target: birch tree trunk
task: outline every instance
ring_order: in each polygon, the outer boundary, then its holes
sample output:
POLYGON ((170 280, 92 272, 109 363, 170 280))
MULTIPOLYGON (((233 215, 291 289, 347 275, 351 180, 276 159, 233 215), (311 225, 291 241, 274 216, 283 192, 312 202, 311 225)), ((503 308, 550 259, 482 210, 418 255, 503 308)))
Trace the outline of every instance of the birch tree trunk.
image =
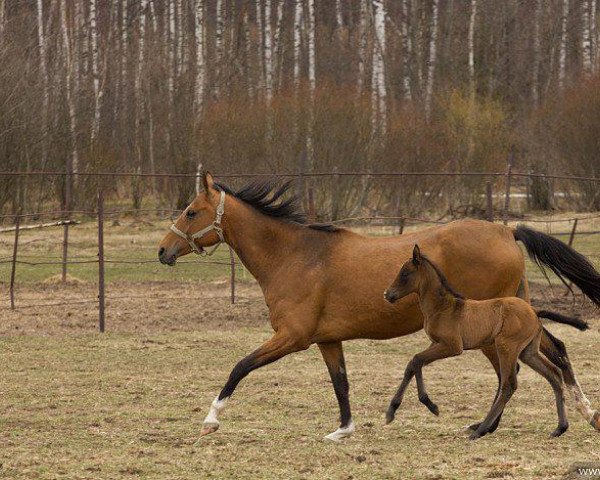
MULTIPOLYGON (((144 95, 142 81, 142 75, 144 64, 145 50, 146 14, 147 0, 141 0, 140 6, 139 25, 139 38, 137 66, 134 86, 136 103, 135 114, 135 130, 134 134, 135 138, 136 162, 136 171, 141 173, 143 168, 143 155, 142 148, 143 142, 141 136, 141 120, 144 109, 144 95)), ((132 183, 133 208, 137 210, 141 207, 142 199, 141 187, 139 178, 136 178, 132 183)))
POLYGON ((409 28, 410 20, 408 9, 408 0, 402 0, 402 21, 401 25, 403 56, 403 82, 404 98, 408 101, 412 100, 411 75, 411 67, 412 45, 409 28))
POLYGON ((77 132, 75 103, 72 92, 72 84, 73 68, 71 58, 71 52, 70 43, 67 20, 66 4, 66 0, 60 0, 60 12, 62 39, 64 56, 66 97, 68 106, 70 126, 71 154, 67 159, 66 171, 68 175, 67 182, 76 181, 75 175, 78 171, 79 162, 76 132, 77 132))
POLYGON ((568 28, 569 4, 569 0, 563 0, 562 5, 561 30, 561 34, 559 56, 559 62, 558 83, 560 89, 564 88, 566 72, 567 39, 568 33, 567 26, 568 28))
POLYGON ((426 118, 429 120, 431 113, 433 90, 435 74, 437 54, 438 24, 438 6, 439 0, 433 0, 432 5, 432 13, 430 31, 429 56, 427 74, 427 79, 425 99, 425 106, 426 118))
POLYGON ((217 0, 216 5, 216 66, 215 70, 217 73, 214 86, 214 93, 217 98, 219 97, 220 89, 220 83, 222 83, 224 66, 223 57, 224 36, 223 23, 224 22, 223 15, 223 0, 217 0))
POLYGON ((128 43, 129 39, 128 32, 128 0, 122 0, 121 25, 121 72, 120 70, 121 78, 122 94, 121 103, 121 108, 125 109, 124 105, 126 104, 128 92, 127 91, 127 73, 128 43))
POLYGON ((266 0, 265 10, 264 33, 264 53, 265 75, 265 89, 267 104, 270 105, 272 99, 273 89, 273 48, 272 41, 271 18, 271 6, 272 0, 266 0))
POLYGON ((597 72, 598 68, 598 45, 597 12, 597 0, 590 0, 590 29, 591 51, 592 71, 593 73, 597 72))
POLYGON ((368 31, 370 24, 370 17, 368 3, 369 0, 360 0, 360 6, 359 37, 358 78, 357 80, 359 93, 364 93, 365 89, 367 69, 368 45, 368 31))
POLYGON ((314 167, 314 143, 313 139, 314 125, 314 94, 316 86, 315 55, 315 27, 316 23, 315 18, 314 0, 308 0, 308 16, 307 20, 308 30, 308 70, 309 92, 309 114, 307 138, 307 146, 308 167, 311 171, 314 167))
POLYGON ((375 17, 374 22, 375 29, 373 55, 372 82, 372 131, 385 135, 387 123, 386 100, 385 71, 384 53, 385 55, 385 5, 384 0, 379 1, 381 2, 373 4, 375 17))
MULTIPOLYGON (((276 64, 274 65, 277 69, 274 79, 274 83, 279 91, 281 87, 282 83, 283 51, 282 31, 283 29, 283 9, 285 0, 280 0, 277 9, 275 33, 273 43, 273 51, 276 55, 276 64)), ((310 6, 310 0, 309 1, 310 6)))
POLYGON ((183 5, 182 0, 177 0, 177 42, 177 46, 176 55, 177 73, 180 77, 184 69, 184 52, 185 54, 184 45, 184 20, 183 5))
POLYGON ((471 8, 468 35, 468 58, 469 72, 470 92, 472 104, 474 103, 476 94, 475 67, 474 59, 475 57, 474 46, 474 40, 477 9, 477 0, 471 0, 471 8))
POLYGON ((302 7, 302 0, 295 0, 294 13, 294 84, 297 94, 299 89, 300 81, 301 53, 301 37, 302 7))
POLYGON ((0 0, 0 44, 4 43, 3 42, 5 25, 5 1, 7 0, 0 0))
MULTIPOLYGON (((42 110, 41 114, 42 118, 42 170, 44 170, 48 159, 48 120, 49 98, 49 81, 46 61, 47 57, 46 51, 47 49, 43 23, 44 19, 43 4, 43 0, 37 0, 37 28, 38 38, 39 56, 40 70, 42 77, 43 87, 42 110)), ((0 6, 3 10, 3 5, 0 6)))
POLYGON ((91 40, 91 60, 94 95, 94 115, 92 123, 91 137, 92 145, 94 144, 99 133, 101 105, 100 102, 100 83, 98 67, 98 52, 97 29, 97 11, 96 0, 90 0, 89 9, 89 24, 91 40))
POLYGON ((195 30, 195 39, 196 43, 195 47, 196 73, 194 93, 194 110, 196 118, 196 122, 200 120, 202 114, 203 108, 205 82, 204 59, 204 0, 196 0, 194 22, 195 30))
POLYGON ((540 27, 542 8, 542 4, 543 0, 536 0, 534 19, 533 46, 533 55, 532 76, 531 91, 532 101, 536 106, 539 102, 539 75, 541 56, 540 27))
POLYGON ((175 50, 176 46, 175 41, 175 0, 169 0, 168 19, 168 54, 169 65, 168 66, 168 91, 170 108, 169 111, 171 113, 173 108, 174 96, 174 90, 175 60, 175 50))
POLYGON ((582 25, 581 29, 582 35, 582 41, 581 46, 582 50, 583 72, 587 77, 592 71, 592 49, 591 28, 590 19, 593 15, 590 15, 590 4, 589 0, 583 0, 581 5, 582 11, 582 16, 581 21, 582 25))

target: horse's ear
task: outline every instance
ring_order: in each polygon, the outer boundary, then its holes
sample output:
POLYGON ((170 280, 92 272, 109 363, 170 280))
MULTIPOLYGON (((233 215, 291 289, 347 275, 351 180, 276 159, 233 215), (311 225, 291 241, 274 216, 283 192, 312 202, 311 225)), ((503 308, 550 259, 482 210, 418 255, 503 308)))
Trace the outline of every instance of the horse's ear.
POLYGON ((421 254, 419 246, 416 243, 415 246, 413 250, 413 258, 412 260, 414 265, 420 265, 422 260, 421 258, 421 254))
POLYGON ((210 172, 204 170, 202 178, 204 190, 209 195, 214 188, 214 180, 210 172))

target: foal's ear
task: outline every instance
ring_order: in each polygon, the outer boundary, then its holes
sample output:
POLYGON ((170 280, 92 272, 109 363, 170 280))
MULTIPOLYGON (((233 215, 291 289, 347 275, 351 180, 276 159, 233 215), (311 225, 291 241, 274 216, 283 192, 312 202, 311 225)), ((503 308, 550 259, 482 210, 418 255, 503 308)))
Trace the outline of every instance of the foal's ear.
POLYGON ((214 181, 213 177, 211 173, 207 171, 203 172, 202 180, 204 189, 207 194, 210 194, 211 192, 214 188, 214 181))
POLYGON ((420 265, 422 260, 421 258, 421 254, 419 246, 416 243, 415 246, 413 250, 413 257, 412 261, 415 266, 420 265))

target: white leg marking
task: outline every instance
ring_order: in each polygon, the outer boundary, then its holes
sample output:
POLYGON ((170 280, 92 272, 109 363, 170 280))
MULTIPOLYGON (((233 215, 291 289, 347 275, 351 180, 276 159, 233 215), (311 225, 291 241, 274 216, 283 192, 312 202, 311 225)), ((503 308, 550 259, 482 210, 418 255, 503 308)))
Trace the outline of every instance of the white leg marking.
POLYGON ((220 424, 218 419, 218 415, 221 410, 225 407, 229 397, 226 397, 219 401, 218 396, 213 400, 208 415, 205 417, 200 435, 203 436, 214 432, 218 429, 220 424))
POLYGON ((324 437, 325 439, 336 442, 340 442, 343 438, 347 438, 353 434, 355 430, 355 425, 352 419, 346 427, 340 427, 335 431, 324 437))
POLYGON ((572 394, 575 400, 577 409, 586 420, 591 423, 594 417, 595 410, 591 408, 591 403, 587 398, 582 390, 580 384, 576 379, 575 385, 571 385, 570 388, 572 394))

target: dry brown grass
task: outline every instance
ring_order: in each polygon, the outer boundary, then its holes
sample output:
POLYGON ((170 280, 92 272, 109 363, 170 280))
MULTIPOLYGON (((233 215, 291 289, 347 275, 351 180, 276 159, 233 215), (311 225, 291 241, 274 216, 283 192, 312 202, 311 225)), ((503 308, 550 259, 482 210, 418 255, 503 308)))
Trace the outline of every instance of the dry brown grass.
MULTIPOLYGON (((228 304, 226 285, 183 284, 117 285, 113 288, 131 300, 115 302, 108 311, 107 334, 95 334, 96 308, 83 305, 0 312, 2 374, 0 378, 0 478, 18 479, 217 478, 447 479, 484 478, 559 478, 577 461, 600 461, 597 434, 570 408, 571 429, 561 438, 552 440, 547 437, 557 421, 550 387, 525 366, 521 371, 519 388, 497 432, 476 442, 468 441, 462 427, 482 417, 489 407, 497 383, 493 372, 481 355, 472 352, 437 364, 424 370, 431 397, 440 405, 441 417, 433 417, 417 400, 413 385, 393 425, 383 427, 383 414, 407 360, 428 343, 423 333, 385 342, 357 341, 345 344, 356 430, 355 436, 339 445, 327 443, 321 438, 337 426, 337 405, 325 367, 315 347, 252 373, 241 385, 222 416, 222 430, 195 443, 210 401, 221 388, 234 364, 271 335, 264 304, 256 287, 246 286, 241 291, 243 298, 235 307, 228 304)), ((600 405, 598 375, 600 331, 597 317, 591 331, 583 333, 553 324, 550 329, 565 341, 581 383, 595 406, 600 405)), ((93 295, 93 286, 79 285, 52 292, 71 298, 93 295)), ((55 286, 20 288, 23 297, 46 298, 55 286)))

